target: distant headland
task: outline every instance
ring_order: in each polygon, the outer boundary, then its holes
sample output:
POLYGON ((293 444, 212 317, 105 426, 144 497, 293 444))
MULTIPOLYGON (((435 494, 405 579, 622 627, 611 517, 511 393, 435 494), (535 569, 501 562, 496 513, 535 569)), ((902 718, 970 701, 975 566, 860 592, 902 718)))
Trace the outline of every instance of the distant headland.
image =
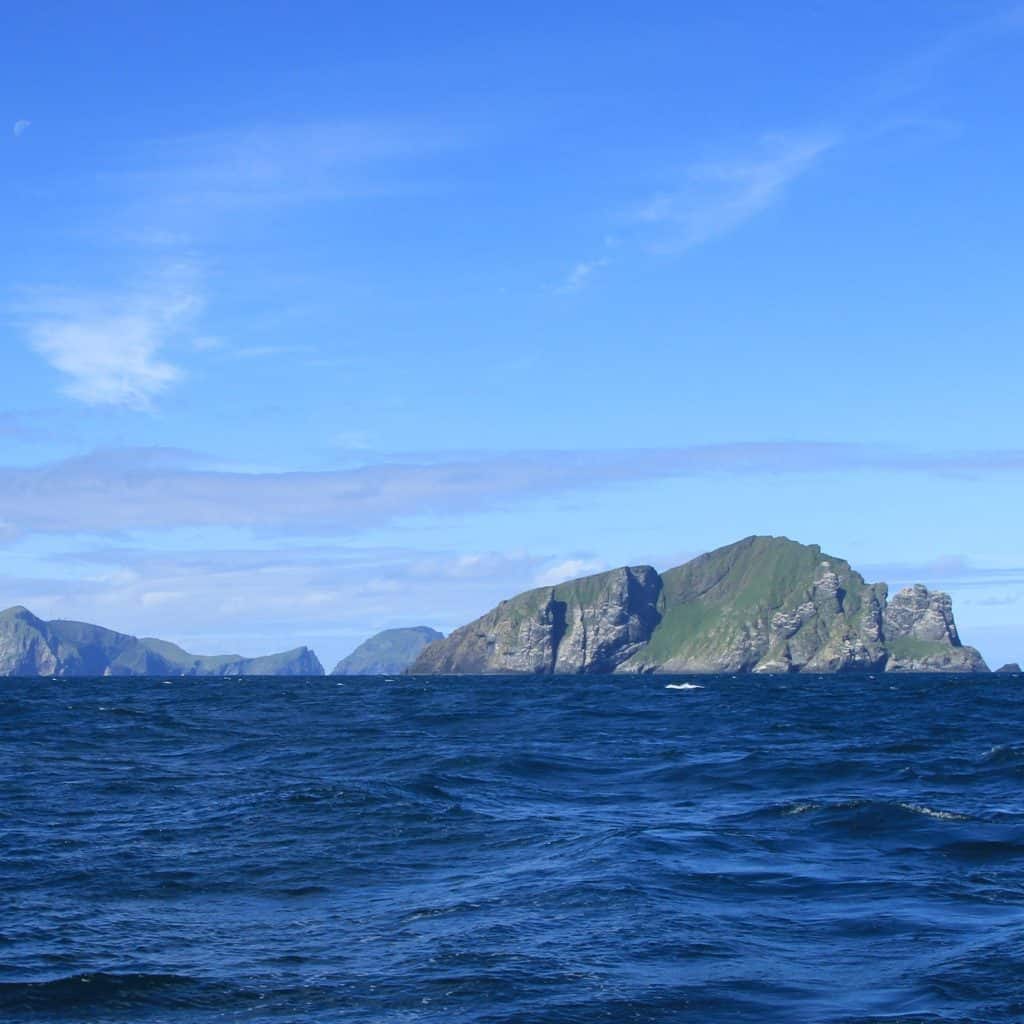
MULTIPOLYGON (((519 594, 447 636, 425 626, 386 630, 367 640, 335 667, 333 674, 465 675, 469 674, 826 673, 893 672, 989 673, 979 651, 960 642, 949 595, 916 584, 890 597, 886 583, 868 584, 846 561, 783 537, 752 536, 660 573, 651 566, 624 567, 519 594)), ((45 622, 20 605, 0 613, 0 676, 323 676, 325 669, 309 647, 254 658, 194 655, 167 641, 130 636, 89 624, 64 620, 45 622)))
POLYGON ((426 646, 432 642, 444 639, 444 634, 425 626, 412 627, 388 629, 378 633, 366 640, 335 666, 332 675, 385 675, 400 674, 412 664, 426 646))
POLYGON ((300 676, 323 675, 324 670, 316 655, 306 647, 258 658, 244 658, 237 655, 202 656, 190 654, 173 643, 151 638, 138 638, 86 623, 65 620, 43 621, 20 605, 0 612, 0 676, 138 676, 231 676, 254 675, 300 676))

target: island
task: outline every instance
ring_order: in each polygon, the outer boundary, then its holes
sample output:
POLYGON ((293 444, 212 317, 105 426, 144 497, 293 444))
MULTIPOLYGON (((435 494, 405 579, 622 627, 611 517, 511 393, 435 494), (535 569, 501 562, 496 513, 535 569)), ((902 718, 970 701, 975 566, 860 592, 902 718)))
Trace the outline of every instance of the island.
POLYGON ((949 596, 917 584, 889 597, 886 583, 869 583, 844 560, 784 537, 751 536, 661 573, 650 566, 623 567, 553 586, 534 589, 502 602, 484 616, 427 645, 407 671, 415 675, 477 674, 738 673, 825 673, 906 672, 981 673, 990 671, 978 651, 960 642, 949 596))

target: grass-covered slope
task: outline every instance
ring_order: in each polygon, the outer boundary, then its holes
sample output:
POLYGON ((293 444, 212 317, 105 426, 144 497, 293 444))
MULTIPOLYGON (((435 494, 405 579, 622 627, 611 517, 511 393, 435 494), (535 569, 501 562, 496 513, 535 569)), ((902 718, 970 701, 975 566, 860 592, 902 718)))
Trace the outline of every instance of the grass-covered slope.
POLYGON ((429 643, 443 639, 443 634, 429 627, 420 626, 389 629, 379 632, 362 643, 351 653, 337 664, 332 675, 389 675, 403 672, 413 663, 420 653, 429 643))
POLYGON ((844 560, 824 554, 817 545, 803 545, 785 538, 756 536, 718 549, 662 574, 661 621, 648 644, 621 668, 626 671, 717 672, 817 670, 822 671, 868 670, 883 667, 887 655, 882 640, 882 619, 886 596, 885 584, 868 585, 844 560))

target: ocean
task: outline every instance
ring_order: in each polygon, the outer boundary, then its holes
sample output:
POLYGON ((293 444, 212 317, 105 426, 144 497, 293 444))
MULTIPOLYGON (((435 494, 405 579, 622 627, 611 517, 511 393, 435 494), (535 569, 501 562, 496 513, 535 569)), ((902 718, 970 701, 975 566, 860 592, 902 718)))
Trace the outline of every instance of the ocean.
POLYGON ((303 1022, 557 1024, 572 1022, 999 1022, 1024 1020, 1024 680, 1018 677, 879 676, 875 677, 380 678, 0 680, 0 1020, 7 1022, 303 1022))

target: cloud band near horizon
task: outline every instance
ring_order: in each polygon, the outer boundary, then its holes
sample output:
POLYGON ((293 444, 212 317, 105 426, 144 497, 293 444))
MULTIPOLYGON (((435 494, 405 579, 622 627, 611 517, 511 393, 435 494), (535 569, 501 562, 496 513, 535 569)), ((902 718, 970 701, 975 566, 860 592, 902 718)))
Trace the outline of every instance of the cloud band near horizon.
POLYGON ((182 527, 230 527, 287 531, 297 535, 326 530, 353 533, 418 516, 462 515, 526 500, 575 492, 592 492, 636 482, 719 475, 752 476, 869 472, 969 476, 1014 473, 1024 470, 1024 450, 927 453, 858 444, 806 442, 752 442, 670 448, 605 451, 541 451, 480 455, 392 457, 352 468, 313 471, 251 472, 207 468, 198 455, 167 449, 113 449, 33 467, 0 467, 0 531, 10 539, 24 534, 76 532, 106 534, 141 529, 172 529, 182 527))

